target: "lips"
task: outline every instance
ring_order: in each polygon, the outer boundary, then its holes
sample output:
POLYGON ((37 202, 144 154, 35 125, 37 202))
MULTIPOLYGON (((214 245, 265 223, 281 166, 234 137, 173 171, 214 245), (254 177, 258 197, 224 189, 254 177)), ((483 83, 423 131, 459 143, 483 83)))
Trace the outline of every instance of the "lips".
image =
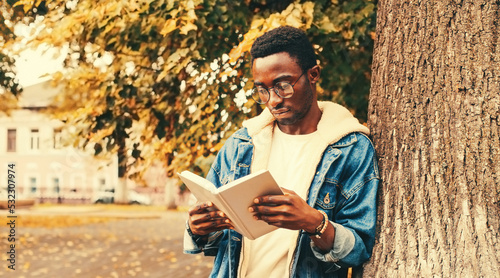
POLYGON ((275 116, 279 116, 284 114, 290 111, 288 108, 281 108, 279 109, 274 109, 272 110, 272 114, 275 116))

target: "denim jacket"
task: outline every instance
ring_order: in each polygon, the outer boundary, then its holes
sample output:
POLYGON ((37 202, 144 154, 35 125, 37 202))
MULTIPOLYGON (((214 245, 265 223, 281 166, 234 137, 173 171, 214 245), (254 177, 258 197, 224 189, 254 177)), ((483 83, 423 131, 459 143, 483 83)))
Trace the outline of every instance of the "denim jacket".
MULTIPOLYGON (((333 249, 323 254, 306 234, 300 233, 294 248, 294 254, 290 267, 290 277, 338 277, 348 266, 358 266, 369 259, 374 243, 376 215, 376 198, 379 176, 374 148, 367 136, 359 132, 351 132, 332 143, 323 152, 307 194, 307 202, 311 207, 326 212, 336 232, 333 249)), ((193 254, 202 252, 206 255, 215 256, 213 272, 210 277, 237 277, 242 245, 242 236, 234 230, 227 230, 211 233, 207 241, 200 242, 199 237, 191 235, 188 226, 184 252, 193 254)), ((249 134, 247 128, 242 128, 231 136, 219 152, 207 176, 208 180, 218 187, 249 174, 254 156, 254 140, 249 134)))

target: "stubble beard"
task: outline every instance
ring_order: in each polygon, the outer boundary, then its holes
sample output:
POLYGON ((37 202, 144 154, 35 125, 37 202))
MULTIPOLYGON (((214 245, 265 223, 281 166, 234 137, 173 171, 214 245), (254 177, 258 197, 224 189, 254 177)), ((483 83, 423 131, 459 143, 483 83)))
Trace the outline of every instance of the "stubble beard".
POLYGON ((305 93, 305 104, 302 109, 296 112, 294 112, 292 116, 288 118, 280 119, 276 119, 277 122, 281 125, 291 125, 295 124, 304 118, 308 113, 311 108, 313 99, 313 96, 311 88, 308 88, 305 93))

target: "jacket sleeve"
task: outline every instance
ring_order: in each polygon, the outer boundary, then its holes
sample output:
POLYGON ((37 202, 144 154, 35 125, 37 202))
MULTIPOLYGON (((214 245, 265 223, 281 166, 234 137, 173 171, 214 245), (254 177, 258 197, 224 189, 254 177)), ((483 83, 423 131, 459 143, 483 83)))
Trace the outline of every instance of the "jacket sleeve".
MULTIPOLYGON (((195 254, 203 252, 206 256, 215 256, 217 253, 224 234, 227 231, 221 231, 213 232, 205 236, 193 235, 186 221, 186 228, 184 234, 184 253, 191 254, 195 254)), ((228 168, 231 163, 231 159, 228 159, 235 150, 233 147, 234 145, 234 138, 230 137, 226 142, 217 155, 208 172, 206 179, 213 183, 217 188, 222 186, 222 179, 221 172, 228 168)))
POLYGON ((203 252, 205 256, 215 256, 218 251, 218 247, 221 240, 224 232, 220 231, 211 233, 207 236, 203 237, 192 234, 190 230, 189 226, 186 221, 186 228, 184 234, 184 253, 189 254, 195 254, 203 252))
MULTIPOLYGON (((370 258, 372 249, 374 244, 375 232, 375 219, 376 221, 375 202, 373 206, 367 205, 357 206, 360 210, 374 216, 362 215, 358 213, 352 213, 348 208, 344 209, 338 214, 334 221, 330 221, 335 230, 335 238, 333 247, 329 252, 325 253, 315 246, 313 241, 311 241, 311 247, 313 252, 318 259, 325 262, 339 262, 347 266, 359 266, 370 258)), ((369 195, 373 195, 375 200, 378 179, 374 179, 365 185, 367 191, 369 195)), ((355 198, 351 201, 351 206, 355 206, 356 201, 355 198)))
POLYGON ((337 269, 340 267, 337 263, 347 266, 359 266, 370 258, 375 240, 376 208, 376 199, 379 180, 379 176, 375 153, 372 145, 368 138, 361 136, 369 142, 362 143, 363 148, 354 149, 348 156, 350 162, 345 164, 343 184, 340 185, 341 194, 336 208, 330 221, 335 230, 335 236, 333 248, 328 252, 321 252, 311 240, 311 248, 316 258, 325 262, 333 262, 332 268, 337 269), (354 157, 363 157, 363 159, 351 159, 354 157))

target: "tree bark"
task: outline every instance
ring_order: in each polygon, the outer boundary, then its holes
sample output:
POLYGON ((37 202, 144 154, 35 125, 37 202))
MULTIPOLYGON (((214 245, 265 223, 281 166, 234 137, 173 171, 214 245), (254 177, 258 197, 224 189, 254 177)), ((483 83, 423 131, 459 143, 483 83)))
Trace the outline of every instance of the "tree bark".
POLYGON ((118 159, 118 183, 115 189, 115 193, 114 202, 118 204, 129 204, 128 192, 127 173, 128 172, 127 159, 128 159, 125 138, 120 138, 118 144, 118 149, 117 153, 118 159))
POLYGON ((377 20, 377 39, 375 45, 369 111, 369 124, 377 153, 382 181, 379 189, 377 238, 372 258, 365 266, 364 277, 500 277, 500 41, 500 1, 488 0, 450 0, 446 1, 418 0, 379 0, 377 20))

